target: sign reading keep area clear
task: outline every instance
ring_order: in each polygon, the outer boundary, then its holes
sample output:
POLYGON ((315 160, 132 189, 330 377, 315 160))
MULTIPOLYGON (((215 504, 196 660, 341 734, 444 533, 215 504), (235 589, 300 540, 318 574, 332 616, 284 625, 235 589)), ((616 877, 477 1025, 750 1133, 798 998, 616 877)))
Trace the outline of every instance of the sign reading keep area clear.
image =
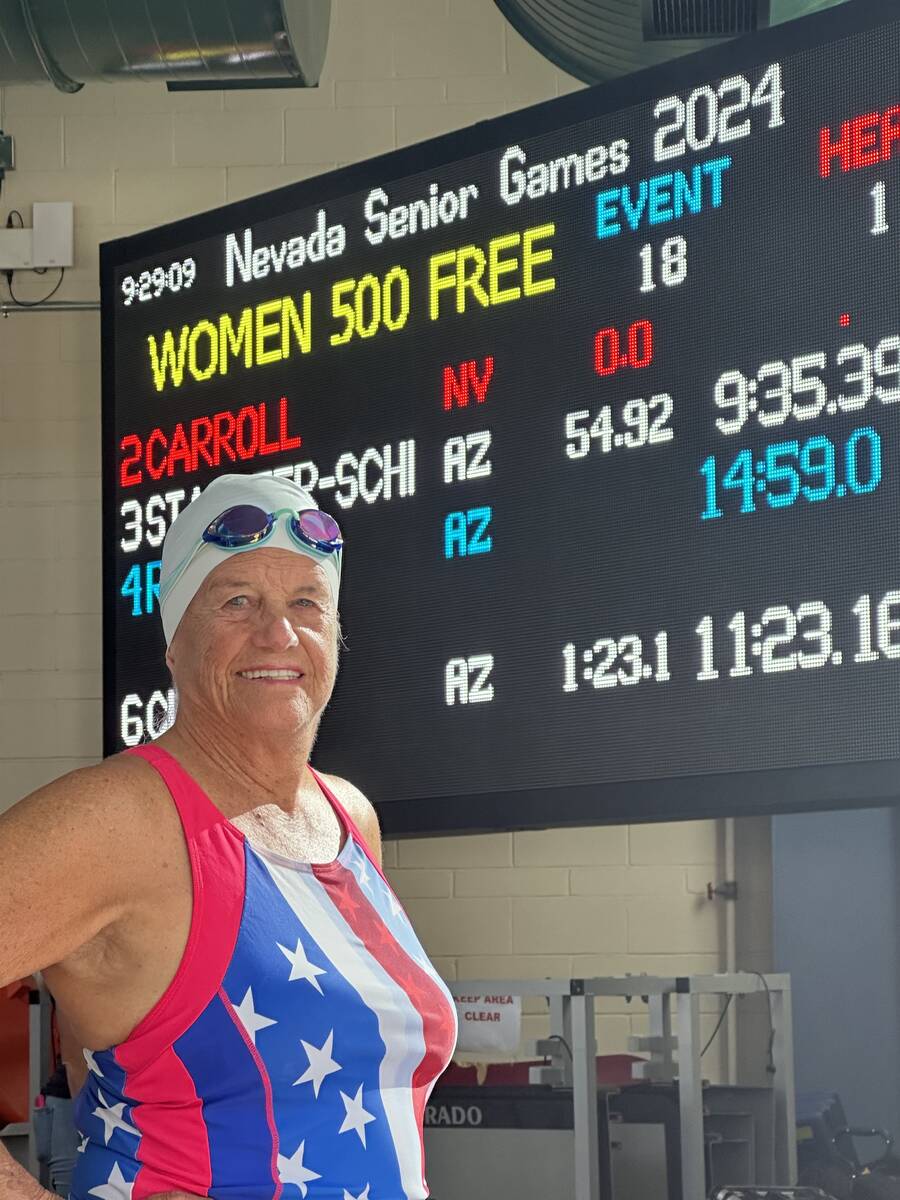
POLYGON ((495 1051, 513 1052, 518 1049, 521 1037, 521 998, 517 996, 501 995, 455 997, 459 1024, 458 1051, 471 1052, 488 1050, 495 1051))

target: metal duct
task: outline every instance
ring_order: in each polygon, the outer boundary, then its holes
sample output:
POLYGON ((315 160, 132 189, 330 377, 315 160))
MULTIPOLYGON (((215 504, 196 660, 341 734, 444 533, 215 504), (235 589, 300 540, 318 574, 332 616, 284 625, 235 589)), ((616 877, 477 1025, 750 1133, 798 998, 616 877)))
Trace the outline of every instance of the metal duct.
POLYGON ((645 37, 649 40, 656 38, 692 38, 729 37, 754 32, 767 26, 769 22, 769 0, 643 0, 643 20, 645 37))
POLYGON ((843 3, 848 0, 494 0, 498 8, 521 35, 545 57, 585 83, 599 83, 668 60, 723 39, 779 23, 843 3))
POLYGON ((91 80, 163 80, 176 87, 316 86, 325 60, 332 0, 142 0, 0 0, 0 84, 51 82, 60 90, 74 92, 91 80))

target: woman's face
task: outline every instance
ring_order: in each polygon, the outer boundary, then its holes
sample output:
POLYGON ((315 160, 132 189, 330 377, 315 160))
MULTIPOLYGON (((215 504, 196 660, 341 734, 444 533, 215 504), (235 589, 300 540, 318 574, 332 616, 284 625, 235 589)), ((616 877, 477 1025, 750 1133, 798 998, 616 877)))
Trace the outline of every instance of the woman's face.
POLYGON ((288 730, 317 724, 334 688, 338 654, 338 619, 325 572, 313 558, 277 547, 237 553, 224 560, 208 575, 186 611, 165 657, 179 692, 179 709, 188 706, 224 723, 288 730), (301 677, 285 681, 247 678, 243 673, 258 668, 279 668, 299 672, 301 677))

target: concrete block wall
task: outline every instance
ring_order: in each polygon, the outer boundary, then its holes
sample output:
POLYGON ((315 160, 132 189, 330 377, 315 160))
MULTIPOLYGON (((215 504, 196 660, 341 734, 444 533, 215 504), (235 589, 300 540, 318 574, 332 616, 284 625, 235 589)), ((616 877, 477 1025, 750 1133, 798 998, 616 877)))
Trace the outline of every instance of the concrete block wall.
MULTIPOLYGON (((686 974, 721 970, 723 926, 720 906, 706 899, 706 881, 718 878, 719 834, 716 821, 546 830, 435 839, 402 839, 386 846, 387 871, 425 945, 447 979, 577 977, 633 973, 686 974)), ((646 1006, 639 1000, 609 999, 597 1001, 597 1033, 602 1053, 625 1052, 630 1035, 647 1033, 646 1006)), ((517 1057, 529 1057, 528 1041, 547 1035, 546 1003, 532 1000, 523 1006, 523 1044, 517 1057)), ((702 1033, 709 1038, 720 1010, 718 1001, 703 1001, 702 1033)), ((722 1044, 718 1039, 703 1062, 711 1077, 720 1078, 722 1044)))
MULTIPOLYGON (((16 207, 29 217, 33 201, 63 199, 76 203, 76 260, 56 298, 98 298, 98 243, 274 187, 567 92, 581 86, 533 51, 507 24, 491 0, 336 0, 326 74, 318 90, 168 94, 163 86, 91 84, 72 97, 48 87, 0 87, 0 125, 15 136, 18 163, 0 194, 0 223, 16 207)), ((0 322, 0 809, 47 781, 100 757, 101 651, 99 319, 93 314, 18 314, 0 322)), ((722 961, 721 912, 703 896, 707 879, 717 877, 717 829, 713 822, 405 841, 386 846, 387 866, 429 951, 448 978, 715 970, 722 961)), ((617 1051, 645 1024, 640 1001, 598 1004, 598 1030, 604 1050, 617 1051)), ((16 277, 19 299, 38 299, 53 283, 52 275, 16 277)), ((525 1018, 526 1036, 540 1036, 546 1025, 541 1005, 531 1004, 525 1018)), ((718 1071, 718 1043, 708 1057, 710 1075, 718 1071)), ((704 1015, 704 1030, 711 1031, 715 1005, 704 1015)))

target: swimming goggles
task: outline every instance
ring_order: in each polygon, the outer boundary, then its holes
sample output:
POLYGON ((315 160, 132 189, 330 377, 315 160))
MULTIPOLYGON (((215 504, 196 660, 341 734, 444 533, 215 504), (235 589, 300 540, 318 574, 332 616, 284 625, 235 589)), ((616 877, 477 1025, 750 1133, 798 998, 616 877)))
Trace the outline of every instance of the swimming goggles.
POLYGON ((332 516, 316 508, 298 510, 284 508, 269 512, 256 505, 237 505, 226 510, 213 520, 202 532, 201 541, 185 558, 166 583, 164 590, 167 594, 186 569, 204 543, 210 543, 225 549, 234 549, 263 544, 274 533, 278 516, 289 515, 286 525, 291 537, 304 552, 311 550, 326 556, 342 552, 343 540, 339 526, 332 516))

